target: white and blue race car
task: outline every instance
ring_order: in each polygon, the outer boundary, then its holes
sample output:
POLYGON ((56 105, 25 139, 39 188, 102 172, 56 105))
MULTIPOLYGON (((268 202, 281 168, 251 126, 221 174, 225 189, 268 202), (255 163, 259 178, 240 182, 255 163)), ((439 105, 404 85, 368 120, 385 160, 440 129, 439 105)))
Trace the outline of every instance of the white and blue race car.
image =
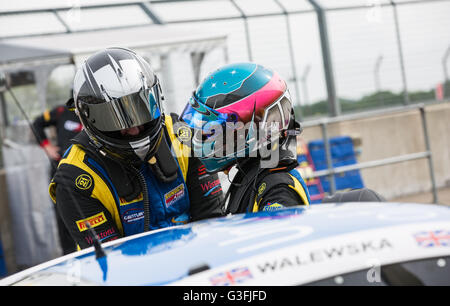
POLYGON ((354 203, 324 204, 281 209, 276 211, 242 214, 207 220, 145 233, 102 244, 104 256, 97 256, 93 247, 59 258, 12 275, 0 281, 0 285, 152 285, 215 286, 238 285, 250 286, 309 285, 450 285, 450 207, 427 204, 352 202, 354 203))

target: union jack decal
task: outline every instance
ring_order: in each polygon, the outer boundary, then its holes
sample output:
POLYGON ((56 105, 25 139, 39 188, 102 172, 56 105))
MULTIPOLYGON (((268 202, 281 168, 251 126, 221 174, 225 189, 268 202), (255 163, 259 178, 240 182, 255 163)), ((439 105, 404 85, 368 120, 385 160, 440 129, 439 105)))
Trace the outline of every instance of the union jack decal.
POLYGON ((239 268, 233 269, 229 271, 223 272, 210 277, 210 281, 213 286, 227 286, 239 284, 244 282, 249 279, 253 278, 252 274, 251 273, 247 267, 241 267, 239 268))
POLYGON ((450 245, 450 231, 446 230, 438 230, 434 231, 426 231, 415 234, 414 237, 419 246, 422 247, 428 248, 433 247, 449 247, 450 245))

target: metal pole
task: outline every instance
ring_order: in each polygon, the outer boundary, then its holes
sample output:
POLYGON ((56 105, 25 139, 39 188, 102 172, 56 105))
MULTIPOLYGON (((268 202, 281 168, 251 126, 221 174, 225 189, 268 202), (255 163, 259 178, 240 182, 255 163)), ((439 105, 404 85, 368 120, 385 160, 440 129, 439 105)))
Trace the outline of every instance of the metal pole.
MULTIPOLYGON (((447 87, 447 83, 449 80, 449 76, 447 66, 447 62, 450 55, 450 46, 449 46, 446 51, 444 55, 442 60, 444 75, 443 94, 444 98, 446 97, 447 87)), ((450 91, 450 83, 449 85, 449 93, 450 91)))
POLYGON ((249 28, 248 23, 247 16, 244 11, 240 8, 234 0, 230 0, 230 1, 240 13, 242 18, 244 22, 244 26, 246 37, 247 49, 248 55, 248 59, 249 61, 253 61, 253 57, 251 48, 250 37, 249 28))
POLYGON ((374 71, 375 89, 378 96, 379 104, 381 105, 383 104, 382 97, 380 92, 381 88, 380 83, 380 73, 379 75, 381 65, 383 58, 383 57, 381 54, 377 59, 375 64, 374 71))
POLYGON ((298 115, 297 119, 300 120, 302 119, 301 103, 300 94, 300 90, 299 88, 297 75, 295 58, 292 40, 292 36, 291 29, 289 21, 289 14, 288 12, 279 0, 274 0, 276 4, 280 7, 283 12, 285 16, 286 27, 286 31, 288 39, 289 52, 291 61, 292 76, 292 80, 294 83, 296 94, 297 105, 299 106, 298 111, 298 115))
MULTIPOLYGON (((5 93, 0 90, 0 151, 1 149, 1 143, 5 137, 6 135, 5 130, 8 125, 9 125, 8 121, 7 112, 7 107, 6 100, 4 94, 5 93)), ((0 168, 2 168, 3 164, 3 162, 0 157, 0 168)))
POLYGON ((8 84, 6 73, 0 70, 0 169, 4 168, 3 148, 3 144, 6 134, 6 127, 9 125, 7 113, 7 105, 4 93, 6 90, 8 84))
POLYGON ((200 82, 200 78, 201 66, 203 62, 205 56, 205 52, 191 52, 190 55, 191 61, 194 77, 195 87, 197 87, 198 86, 200 82))
POLYGON ((420 107, 420 112, 423 131, 426 148, 426 149, 429 153, 428 158, 428 162, 430 174, 431 183, 432 187, 433 199, 433 203, 437 204, 438 203, 438 199, 436 183, 434 172, 433 162, 430 143, 429 140, 429 136, 427 126, 425 109, 424 105, 420 107))
POLYGON ((309 74, 311 66, 308 64, 305 68, 301 77, 301 81, 304 95, 304 104, 307 105, 309 104, 309 97, 307 87, 307 78, 309 74))
POLYGON ((164 24, 164 23, 159 16, 156 15, 151 8, 150 2, 148 3, 143 2, 138 4, 139 6, 144 12, 152 21, 155 24, 164 24))
POLYGON ((223 48, 223 52, 225 64, 228 64, 229 62, 229 54, 227 44, 224 44, 223 48))
POLYGON ((331 150, 330 148, 328 135, 327 128, 327 124, 324 120, 321 124, 324 145, 325 155, 326 153, 327 166, 329 173, 328 178, 329 176, 329 189, 330 195, 332 195, 336 192, 336 188, 334 174, 334 170, 332 162, 331 150))
POLYGON ((314 8, 317 14, 320 35, 323 63, 326 82, 328 98, 329 110, 329 115, 335 117, 341 115, 341 107, 339 102, 337 98, 335 86, 333 69, 328 35, 326 17, 325 13, 322 7, 314 0, 308 0, 314 8))
MULTIPOLYGON (((59 14, 58 11, 53 9, 53 13, 57 19, 63 26, 66 29, 66 33, 71 33, 72 31, 70 27, 59 14)), ((73 7, 72 9, 74 9, 73 7)))
POLYGON ((402 47, 401 37, 400 32, 400 28, 398 20, 398 16, 397 7, 396 3, 392 0, 390 2, 393 8, 395 26, 398 51, 400 64, 402 80, 403 84, 403 103, 406 105, 410 103, 408 91, 406 75, 405 70, 404 59, 402 47))
MULTIPOLYGON (((429 152, 418 152, 416 153, 406 154, 404 155, 392 157, 376 160, 358 163, 344 166, 340 166, 333 168, 333 173, 338 174, 356 170, 365 169, 387 165, 405 162, 421 159, 428 158, 430 154, 429 152)), ((318 170, 311 173, 307 175, 305 175, 304 179, 308 179, 316 177, 327 176, 330 174, 330 171, 326 169, 322 170, 318 170)))

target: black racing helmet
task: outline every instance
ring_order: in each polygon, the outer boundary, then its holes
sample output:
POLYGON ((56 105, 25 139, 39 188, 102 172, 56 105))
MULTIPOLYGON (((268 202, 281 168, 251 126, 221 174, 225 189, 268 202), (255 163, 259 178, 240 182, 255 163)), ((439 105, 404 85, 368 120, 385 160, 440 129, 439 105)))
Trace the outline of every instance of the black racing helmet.
POLYGON ((161 105, 163 98, 159 81, 148 62, 131 50, 122 48, 108 48, 92 55, 81 65, 75 76, 73 88, 73 97, 76 110, 85 129, 91 140, 101 152, 109 154, 119 158, 131 161, 140 160, 149 160, 155 153, 160 143, 162 137, 163 113, 161 105), (120 131, 137 127, 141 130, 138 135, 131 136, 120 131))

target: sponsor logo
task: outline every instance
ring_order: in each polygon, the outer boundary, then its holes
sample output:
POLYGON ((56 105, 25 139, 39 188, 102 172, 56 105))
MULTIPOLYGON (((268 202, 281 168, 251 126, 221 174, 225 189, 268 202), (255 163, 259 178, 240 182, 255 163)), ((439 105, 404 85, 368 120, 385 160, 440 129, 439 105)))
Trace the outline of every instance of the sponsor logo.
POLYGON ((168 207, 175 203, 177 201, 184 196, 185 192, 184 191, 184 184, 181 184, 175 188, 164 195, 166 207, 168 207))
POLYGON ((200 176, 205 175, 207 174, 206 169, 207 168, 203 165, 199 167, 198 170, 198 175, 200 176))
POLYGON ((218 178, 217 180, 211 181, 206 182, 208 183, 200 184, 203 192, 205 193, 205 196, 208 196, 209 194, 213 194, 218 192, 222 190, 221 186, 220 181, 218 178))
POLYGON ((228 286, 242 283, 249 279, 252 279, 253 277, 250 271, 247 267, 241 267, 217 274, 209 278, 211 284, 214 286, 228 286))
POLYGON ((143 194, 141 193, 137 198, 132 200, 129 202, 128 202, 123 198, 118 199, 120 200, 120 206, 123 206, 135 203, 142 201, 143 201, 143 194))
MULTIPOLYGON (((107 239, 110 241, 114 240, 119 238, 119 237, 114 228, 111 227, 111 228, 97 234, 98 239, 102 242, 102 241, 107 239)), ((93 244, 93 240, 91 236, 86 236, 85 239, 88 244, 91 245, 93 244)))
POLYGON ((83 220, 80 220, 76 221, 77 226, 80 232, 82 232, 88 229, 88 226, 87 228, 86 223, 87 221, 92 228, 93 228, 98 226, 106 222, 107 220, 103 212, 100 213, 95 215, 87 218, 83 220))
POLYGON ((114 229, 115 228, 109 228, 109 229, 102 232, 98 233, 98 237, 100 241, 102 241, 111 237, 112 236, 116 236, 117 234, 114 229))
POLYGON ((134 209, 129 209, 124 212, 122 216, 123 221, 128 224, 134 222, 144 219, 144 212, 142 209, 132 208, 134 209))
POLYGON ((69 131, 78 132, 80 132, 82 129, 82 125, 80 123, 69 120, 64 123, 64 128, 69 131))
POLYGON ((274 211, 284 207, 282 204, 276 203, 270 203, 270 202, 265 206, 263 207, 263 211, 274 211))
POLYGON ((92 185, 92 179, 90 175, 86 174, 81 174, 76 178, 75 183, 76 187, 82 190, 84 190, 89 189, 92 185))
POLYGON ((420 232, 414 235, 414 237, 417 243, 420 247, 428 248, 437 247, 449 247, 450 245, 450 231, 446 230, 437 230, 435 231, 428 231, 420 232))
POLYGON ((192 132, 190 128, 186 126, 181 126, 177 129, 176 134, 178 139, 182 142, 188 142, 191 140, 192 136, 192 132))
POLYGON ((189 215, 187 213, 183 213, 183 214, 177 217, 173 217, 171 221, 172 221, 173 224, 187 224, 189 219, 189 215))
POLYGON ((393 249, 392 244, 386 239, 381 239, 376 241, 369 241, 353 243, 338 246, 319 249, 287 256, 264 262, 263 264, 257 264, 257 269, 262 273, 276 272, 288 268, 298 267, 310 264, 319 263, 350 256, 367 253, 376 253, 388 249, 393 249))
POLYGON ((266 183, 262 183, 258 188, 258 195, 261 195, 264 191, 266 188, 266 183))

